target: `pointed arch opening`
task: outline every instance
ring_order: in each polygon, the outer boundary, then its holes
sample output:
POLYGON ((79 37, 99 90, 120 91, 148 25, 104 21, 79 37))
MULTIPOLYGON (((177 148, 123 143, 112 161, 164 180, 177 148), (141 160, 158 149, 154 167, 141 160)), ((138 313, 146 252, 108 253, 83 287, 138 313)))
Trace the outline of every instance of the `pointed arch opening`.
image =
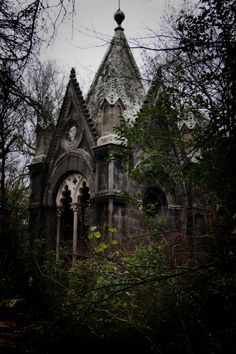
POLYGON ((86 253, 86 234, 88 233, 89 225, 90 189, 85 177, 78 173, 73 173, 64 178, 59 187, 56 197, 57 219, 56 249, 56 260, 59 260, 62 246, 66 247, 69 255, 71 255, 73 264, 75 262, 79 253, 86 253))
POLYGON ((160 215, 162 215, 167 207, 167 199, 165 194, 160 188, 156 186, 152 186, 147 189, 144 194, 143 201, 143 205, 144 211, 148 216, 153 217, 160 215))

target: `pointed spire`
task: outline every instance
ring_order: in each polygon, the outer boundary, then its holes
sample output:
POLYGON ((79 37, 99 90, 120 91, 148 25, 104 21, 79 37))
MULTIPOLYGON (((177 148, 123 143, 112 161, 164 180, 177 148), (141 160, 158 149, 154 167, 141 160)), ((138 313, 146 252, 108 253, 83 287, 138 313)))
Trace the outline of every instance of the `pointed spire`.
POLYGON ((124 13, 119 9, 114 13, 114 18, 118 26, 115 30, 114 35, 101 63, 93 81, 87 96, 87 104, 91 117, 94 121, 98 130, 99 139, 96 144, 101 144, 105 141, 114 141, 108 139, 109 136, 114 137, 113 129, 112 128, 119 125, 121 116, 128 121, 133 121, 143 102, 143 98, 145 93, 140 73, 130 48, 123 29, 121 25, 125 17, 124 13))

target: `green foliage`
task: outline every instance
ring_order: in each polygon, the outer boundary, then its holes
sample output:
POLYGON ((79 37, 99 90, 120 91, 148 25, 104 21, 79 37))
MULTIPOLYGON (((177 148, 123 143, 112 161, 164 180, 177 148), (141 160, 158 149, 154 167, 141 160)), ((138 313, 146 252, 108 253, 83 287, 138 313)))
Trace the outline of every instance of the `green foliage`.
MULTIPOLYGON (((159 271, 164 269, 164 264, 160 265, 162 257, 158 260, 157 255, 161 255, 162 251, 160 247, 155 249, 149 246, 145 246, 138 248, 133 252, 129 251, 123 252, 119 250, 115 252, 109 250, 107 244, 100 242, 93 257, 78 261, 71 269, 66 270, 64 265, 47 262, 43 262, 41 268, 41 276, 37 281, 40 288, 42 282, 51 283, 50 287, 43 286, 42 299, 44 306, 49 302, 50 312, 50 316, 54 321, 58 320, 68 324, 67 331, 78 331, 78 326, 82 327, 80 330, 93 338, 98 338, 103 337, 107 339, 111 338, 119 334, 131 331, 148 330, 149 326, 142 305, 143 300, 149 307, 145 284, 152 283, 156 286, 156 282, 154 278, 155 273, 155 269, 159 271), (109 252, 104 255, 104 248, 109 252), (59 306, 60 302, 64 306, 59 306), (48 293, 45 289, 49 289, 48 293), (60 314, 56 312, 60 310, 60 314), (50 303, 50 298, 53 304, 50 303)), ((153 296, 150 288, 150 293, 148 297, 153 296)), ((57 324, 54 328, 59 328, 57 324)))
POLYGON ((197 348, 198 352, 211 353, 222 353, 226 351, 232 354, 235 350, 235 338, 236 332, 235 321, 236 317, 235 300, 235 270, 222 274, 217 267, 202 275, 202 277, 197 279, 197 283, 189 290, 182 291, 182 302, 181 306, 183 313, 183 318, 186 320, 191 331, 191 337, 197 348), (201 342, 196 339, 201 337, 201 342))
POLYGON ((136 180, 145 180, 148 184, 158 182, 166 192, 170 192, 186 202, 186 207, 192 208, 195 196, 200 197, 197 191, 201 191, 201 205, 210 208, 217 214, 221 221, 226 223, 232 230, 235 225, 233 217, 236 210, 235 198, 236 192, 236 182, 234 169, 236 152, 235 119, 236 108, 235 103, 236 89, 235 36, 236 10, 234 1, 201 0, 194 10, 190 8, 182 10, 172 25, 172 37, 175 42, 174 48, 180 48, 172 53, 167 50, 165 59, 156 63, 156 73, 146 101, 134 125, 123 121, 117 132, 125 142, 127 160, 131 177, 136 180), (134 150, 139 162, 134 165, 130 157, 134 150))
POLYGON ((95 252, 98 253, 103 253, 108 247, 108 245, 106 243, 102 242, 95 248, 95 252))
POLYGON ((199 4, 199 9, 195 12, 182 12, 175 23, 175 27, 180 39, 179 45, 184 47, 178 56, 181 63, 178 67, 180 72, 178 77, 180 85, 184 85, 184 81, 188 83, 185 88, 184 95, 198 110, 203 112, 208 121, 204 129, 199 131, 195 138, 195 143, 201 150, 201 156, 194 172, 203 189, 209 191, 214 200, 218 199, 217 207, 220 212, 220 217, 224 216, 225 222, 232 225, 232 216, 236 209, 235 199, 236 187, 233 166, 235 166, 236 147, 235 124, 235 116, 236 108, 235 104, 236 72, 235 54, 236 16, 236 10, 235 1, 230 1, 201 0, 199 4))
POLYGON ((71 335, 91 341, 96 340, 106 342, 142 339, 148 351, 151 347, 157 352, 162 352, 163 348, 169 353, 188 353, 189 351, 207 353, 223 353, 223 348, 229 348, 228 353, 234 345, 235 325, 235 273, 233 265, 233 257, 229 266, 230 271, 222 272, 222 260, 204 258, 200 266, 192 267, 187 265, 180 267, 172 266, 170 260, 171 246, 166 244, 165 239, 153 242, 147 241, 131 249, 116 249, 116 251, 107 248, 106 252, 96 253, 78 261, 73 265, 62 260, 55 263, 55 255, 51 253, 38 265, 34 277, 35 305, 37 309, 36 313, 41 324, 43 331, 52 335, 71 335))
POLYGON ((88 235, 88 239, 90 239, 90 240, 94 238, 98 239, 101 238, 101 234, 100 231, 97 230, 97 227, 93 227, 89 230, 91 231, 88 235))
MULTIPOLYGON (((174 194, 183 198, 183 193, 185 193, 185 198, 188 202, 190 208, 192 198, 190 194, 191 175, 193 170, 193 165, 190 160, 195 156, 197 150, 194 146, 193 139, 184 139, 182 130, 183 122, 183 117, 187 120, 191 110, 191 114, 196 112, 189 105, 184 105, 182 101, 182 93, 180 89, 176 87, 170 87, 162 82, 158 82, 154 84, 149 93, 150 99, 138 115, 135 125, 132 125, 127 122, 123 121, 121 125, 116 131, 126 142, 126 149, 123 157, 126 158, 130 176, 133 180, 140 181, 146 180, 147 186, 158 183, 165 191, 174 194), (137 157, 135 165, 130 157, 133 151, 137 157)), ((151 209, 155 207, 150 205, 151 209)))
POLYGON ((23 294, 27 285, 25 264, 28 260, 28 249, 29 245, 27 231, 27 217, 28 199, 23 190, 19 188, 16 188, 10 191, 5 191, 5 196, 1 198, 0 221, 1 226, 0 233, 0 282, 1 286, 0 289, 1 297, 5 296, 10 297, 18 296, 23 294))
MULTIPOLYGON (((95 253, 102 253, 108 249, 108 248, 112 248, 112 246, 114 246, 118 245, 118 241, 114 239, 109 238, 109 241, 106 237, 106 239, 103 243, 102 239, 104 238, 101 231, 100 232, 97 226, 93 226, 91 227, 90 228, 90 232, 87 237, 88 237, 89 240, 96 240, 96 246, 94 246, 94 249, 95 253), (98 244, 98 240, 100 241, 98 244)), ((108 232, 113 235, 117 233, 117 228, 109 226, 110 225, 104 225, 102 229, 103 232, 108 232)))

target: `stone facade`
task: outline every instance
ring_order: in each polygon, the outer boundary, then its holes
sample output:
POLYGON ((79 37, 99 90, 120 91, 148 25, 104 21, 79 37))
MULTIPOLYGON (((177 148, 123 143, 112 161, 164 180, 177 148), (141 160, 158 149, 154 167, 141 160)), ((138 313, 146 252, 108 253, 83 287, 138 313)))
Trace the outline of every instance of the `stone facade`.
POLYGON ((159 213, 164 214, 169 218, 171 224, 175 225, 178 212, 171 196, 165 194, 162 188, 156 183, 152 185, 145 184, 137 186, 129 178, 123 165, 122 156, 122 147, 112 128, 119 126, 121 116, 134 122, 136 114, 142 106, 145 98, 145 92, 141 79, 140 73, 130 49, 121 24, 125 15, 120 11, 116 11, 115 18, 117 25, 113 38, 91 86, 85 101, 76 78, 75 69, 71 70, 70 78, 56 126, 52 126, 48 121, 39 123, 37 130, 37 147, 34 159, 29 167, 31 176, 30 233, 32 239, 43 238, 47 240, 48 246, 56 250, 56 259, 60 258, 60 248, 63 244, 68 245, 73 262, 79 253, 86 250, 86 236, 89 226, 101 226, 105 224, 116 227, 118 231, 118 236, 140 230, 141 226, 140 222, 139 209, 130 203, 124 196, 125 191, 132 196, 141 192, 144 196, 141 204, 158 200, 160 207, 159 213), (108 158, 115 148, 116 153, 113 158, 108 158))

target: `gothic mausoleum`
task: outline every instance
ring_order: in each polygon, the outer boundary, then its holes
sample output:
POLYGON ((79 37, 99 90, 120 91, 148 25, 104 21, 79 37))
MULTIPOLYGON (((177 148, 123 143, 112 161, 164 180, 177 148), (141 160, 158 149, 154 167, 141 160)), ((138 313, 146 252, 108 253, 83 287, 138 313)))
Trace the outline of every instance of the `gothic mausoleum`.
MULTIPOLYGON (((37 138, 37 147, 33 161, 29 167, 31 177, 30 232, 31 238, 43 238, 47 240, 47 244, 56 251, 56 258, 59 259, 61 246, 66 244, 70 249, 73 260, 86 248, 88 229, 92 226, 105 224, 116 227, 118 235, 123 235, 139 230, 140 224, 139 210, 124 195, 124 191, 132 195, 138 195, 141 191, 146 201, 159 201, 159 211, 169 217, 174 209, 174 202, 172 197, 167 195, 157 181, 152 185, 143 184, 138 186, 131 181, 122 162, 122 155, 118 151, 123 149, 113 127, 118 127, 121 119, 134 121, 137 113, 141 108, 146 97, 145 91, 142 83, 141 76, 121 25, 125 17, 123 12, 119 10, 114 15, 117 25, 111 42, 90 87, 86 100, 84 98, 76 78, 75 69, 71 70, 70 77, 56 126, 51 124, 46 120, 39 122, 36 130, 37 138), (108 158, 115 147, 117 152, 112 159, 108 158)), ((138 163, 133 156, 133 164, 138 163)))

